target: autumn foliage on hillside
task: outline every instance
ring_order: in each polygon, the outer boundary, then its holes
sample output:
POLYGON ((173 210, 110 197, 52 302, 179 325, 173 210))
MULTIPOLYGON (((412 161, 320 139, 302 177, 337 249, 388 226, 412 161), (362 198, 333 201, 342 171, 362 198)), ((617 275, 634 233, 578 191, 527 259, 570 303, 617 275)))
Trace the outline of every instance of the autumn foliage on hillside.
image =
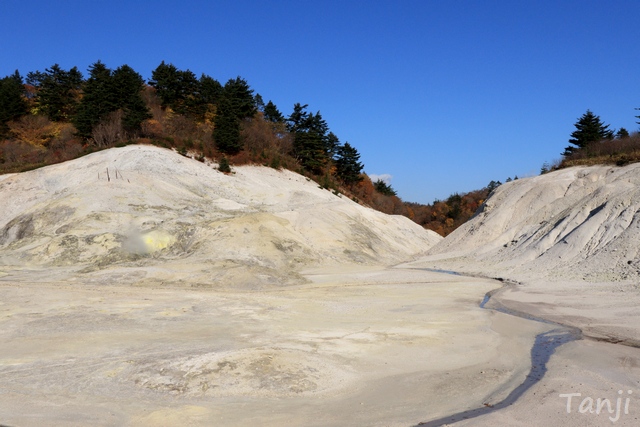
POLYGON ((319 112, 310 112, 306 104, 295 103, 289 116, 285 116, 271 101, 266 102, 241 78, 230 79, 225 85, 204 74, 199 78, 193 73, 163 62, 154 70, 148 83, 130 67, 124 65, 113 70, 99 61, 89 67, 89 76, 85 79, 76 67, 66 71, 57 65, 45 70, 28 73, 26 80, 17 72, 0 80, 0 173, 18 172, 68 160, 102 149, 130 144, 151 144, 172 149, 197 161, 207 162, 227 173, 236 165, 257 164, 279 169, 284 168, 298 172, 317 182, 319 187, 388 214, 404 215, 417 223, 442 235, 446 235, 470 218, 498 183, 492 183, 488 188, 464 194, 454 194, 446 200, 427 205, 403 202, 389 184, 379 180, 374 182, 365 174, 357 149, 347 142, 343 144, 330 128, 319 112))
POLYGON ((415 222, 444 236, 449 234, 472 217, 478 209, 487 198, 490 192, 489 188, 483 188, 485 189, 477 190, 462 194, 454 194, 442 201, 436 201, 430 205, 423 205, 411 203, 407 203, 407 208, 411 210, 411 217, 415 222))
POLYGON ((66 71, 56 64, 44 71, 29 72, 26 80, 17 72, 0 80, 0 173, 18 172, 68 160, 102 149, 129 144, 151 144, 172 149, 195 160, 229 165, 258 164, 278 169, 285 168, 298 172, 316 181, 321 188, 386 213, 406 216, 441 233, 450 231, 454 224, 459 224, 469 208, 464 203, 461 212, 438 215, 430 213, 435 208, 401 201, 391 186, 381 181, 374 182, 364 173, 357 149, 347 142, 341 143, 318 112, 310 112, 306 104, 295 104, 289 116, 284 116, 271 101, 265 103, 242 78, 231 79, 224 85, 204 74, 199 79, 191 72, 163 62, 153 71, 151 79, 147 83, 130 67, 124 65, 113 70, 99 61, 89 67, 89 76, 85 79, 76 67, 66 71))

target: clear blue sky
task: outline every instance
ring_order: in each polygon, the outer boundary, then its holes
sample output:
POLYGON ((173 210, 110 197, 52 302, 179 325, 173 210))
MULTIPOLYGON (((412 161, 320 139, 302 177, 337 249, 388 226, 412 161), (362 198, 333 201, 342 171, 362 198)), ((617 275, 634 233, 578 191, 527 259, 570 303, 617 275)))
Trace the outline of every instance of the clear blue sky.
POLYGON ((427 203, 455 192, 464 192, 483 187, 492 179, 504 181, 508 177, 537 174, 543 162, 559 158, 577 119, 589 108, 614 128, 638 129, 635 107, 640 107, 640 2, 636 0, 598 1, 453 1, 303 1, 183 1, 3 0, 0 4, 0 77, 18 70, 23 74, 59 63, 65 69, 77 66, 86 74, 87 66, 100 59, 113 69, 127 63, 146 78, 162 60, 199 74, 205 72, 223 83, 239 75, 246 79, 252 88, 288 116, 295 102, 306 103, 312 111, 320 111, 332 130, 343 142, 348 141, 360 151, 367 174, 391 174, 391 184, 404 200, 427 203))

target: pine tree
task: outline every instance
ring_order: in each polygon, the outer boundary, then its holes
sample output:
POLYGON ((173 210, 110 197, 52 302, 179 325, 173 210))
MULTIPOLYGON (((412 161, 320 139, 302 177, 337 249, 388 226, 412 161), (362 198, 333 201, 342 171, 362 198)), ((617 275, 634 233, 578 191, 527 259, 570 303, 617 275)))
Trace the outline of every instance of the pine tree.
POLYGON ((216 105, 223 94, 223 86, 216 80, 208 75, 202 74, 199 81, 199 88, 200 102, 198 115, 200 119, 205 119, 205 115, 209 112, 213 112, 215 104, 216 105))
MULTIPOLYGON (((320 173, 329 161, 329 147, 328 134, 329 128, 319 111, 309 116, 309 122, 306 142, 298 146, 304 160, 303 163, 307 169, 315 173, 320 173)), ((294 138, 294 149, 296 146, 296 141, 294 138)))
POLYGON ((114 71, 112 77, 112 83, 115 94, 115 108, 123 110, 123 123, 124 129, 130 132, 135 132, 139 131, 143 121, 152 117, 142 97, 141 93, 144 88, 144 79, 128 65, 123 65, 114 71))
POLYGON ((489 184, 485 188, 488 193, 490 193, 498 187, 502 185, 503 184, 499 181, 497 181, 491 180, 489 184))
POLYGON ((319 135, 312 132, 297 132, 294 137, 294 149, 296 157, 305 169, 315 174, 321 174, 327 163, 328 159, 324 144, 319 135))
POLYGON ((207 109, 203 106, 205 102, 201 94, 201 81, 197 79, 194 73, 189 70, 180 70, 172 64, 166 64, 163 60, 160 65, 152 72, 152 77, 149 84, 155 88, 163 108, 169 108, 176 113, 196 117, 203 115, 203 110, 207 109))
POLYGON ((202 109, 203 101, 200 91, 200 82, 194 73, 189 70, 185 70, 178 73, 179 93, 179 99, 177 104, 173 108, 177 113, 193 117, 198 117, 200 114, 202 109))
POLYGON ((179 70, 172 64, 166 64, 163 60, 160 65, 152 72, 152 77, 149 81, 149 84, 156 89, 156 92, 161 101, 161 104, 163 108, 169 107, 173 109, 180 97, 179 70))
POLYGON ((236 115, 236 118, 240 120, 253 117, 257 111, 255 104, 255 100, 253 95, 253 91, 245 80, 238 76, 236 79, 231 79, 225 84, 223 93, 225 98, 230 102, 232 108, 236 115))
POLYGON ((246 119, 252 118, 256 113, 255 101, 253 93, 248 84, 244 79, 238 77, 235 79, 230 79, 225 85, 217 105, 214 130, 213 135, 217 149, 224 153, 231 154, 235 154, 242 150, 243 146, 240 136, 240 121, 246 119))
POLYGON ((315 174, 321 174, 329 160, 328 126, 319 111, 315 114, 306 112, 307 105, 302 105, 297 103, 287 121, 287 128, 293 135, 293 147, 294 155, 305 169, 315 174))
POLYGON ((17 69, 14 74, 0 79, 0 137, 7 134, 8 130, 6 123, 11 120, 14 120, 27 113, 27 104, 24 98, 24 91, 23 80, 17 69))
POLYGON ((240 123, 237 117, 237 113, 231 101, 224 96, 218 103, 213 136, 217 150, 227 154, 237 154, 242 148, 242 144, 240 138, 240 123))
POLYGON ((338 156, 338 151, 341 147, 340 142, 338 138, 333 132, 329 132, 326 138, 327 146, 327 150, 330 158, 334 158, 337 154, 338 156))
POLYGON ((287 120, 287 130, 293 133, 306 130, 305 126, 306 126, 309 116, 309 114, 306 110, 308 104, 301 105, 300 103, 295 103, 292 112, 287 120))
POLYGON ((115 90, 112 75, 112 71, 108 68, 100 60, 89 67, 89 77, 85 83, 83 89, 83 97, 77 109, 77 112, 72 121, 79 135, 87 139, 91 137, 94 126, 98 124, 103 117, 119 108, 117 91, 115 90))
POLYGON ((616 138, 619 139, 626 138, 630 136, 628 131, 623 127, 621 127, 616 133, 616 138))
POLYGON ((200 84, 200 94, 204 102, 208 104, 216 104, 219 99, 223 93, 223 86, 216 80, 208 75, 202 74, 199 82, 200 84))
POLYGON ((112 113, 120 110, 123 129, 130 133, 139 131, 143 121, 152 117, 142 97, 141 93, 144 88, 144 79, 128 65, 123 65, 113 71, 99 60, 88 68, 90 75, 83 87, 83 97, 77 109, 77 113, 73 118, 73 122, 80 136, 90 139, 95 126, 112 113))
POLYGON ((336 168, 336 176, 347 184, 353 184, 362 181, 363 177, 361 175, 363 164, 359 162, 360 156, 356 149, 347 142, 343 145, 338 147, 337 152, 337 158, 335 162, 336 168))
POLYGON ((27 76, 27 83, 33 85, 36 90, 36 101, 38 112, 47 115, 50 120, 57 121, 68 121, 74 115, 79 102, 79 95, 83 80, 82 74, 75 66, 68 71, 61 68, 58 64, 54 64, 51 68, 45 69, 45 72, 30 72, 27 76))
POLYGON ((397 194, 396 192, 390 185, 379 179, 374 183, 374 189, 378 192, 384 195, 390 196, 394 196, 397 194))
POLYGON ((567 156, 573 153, 579 149, 584 148, 591 143, 613 138, 613 132, 609 129, 609 125, 605 125, 600 119, 600 117, 596 115, 589 110, 573 125, 577 128, 571 135, 569 143, 575 145, 566 147, 563 156, 567 156))
POLYGON ((229 162, 227 158, 223 156, 220 160, 219 163, 218 169, 220 172, 227 173, 231 173, 231 170, 229 162))
POLYGON ((277 108, 274 103, 270 100, 264 107, 263 114, 265 120, 274 123, 284 123, 285 120, 282 114, 277 108))
POLYGON ((254 97, 254 104, 258 112, 264 113, 264 110, 265 106, 264 101, 262 97, 258 92, 254 97))

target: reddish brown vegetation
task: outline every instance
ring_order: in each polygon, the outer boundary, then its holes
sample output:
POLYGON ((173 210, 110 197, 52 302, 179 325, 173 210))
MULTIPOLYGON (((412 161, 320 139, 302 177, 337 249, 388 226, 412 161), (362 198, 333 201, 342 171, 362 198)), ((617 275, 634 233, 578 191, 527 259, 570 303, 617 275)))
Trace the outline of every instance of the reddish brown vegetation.
POLYGON ((437 201, 430 205, 423 205, 411 203, 407 203, 413 214, 415 222, 444 236, 449 234, 472 217, 489 195, 489 190, 485 187, 484 189, 472 191, 468 193, 451 195, 447 200, 441 201, 437 201))
MULTIPOLYGON (((10 122, 11 137, 0 142, 0 173, 17 172, 72 159, 95 150, 132 143, 152 144, 168 148, 173 148, 183 155, 190 153, 198 160, 211 159, 221 159, 223 155, 216 150, 212 137, 215 108, 209 110, 200 121, 173 112, 169 108, 163 109, 154 88, 146 87, 142 95, 153 117, 142 122, 142 131, 137 135, 127 135, 122 129, 122 115, 119 110, 106 117, 94 130, 91 141, 84 141, 78 137, 72 124, 65 122, 53 122, 41 115, 27 115, 14 122, 10 122)), ((378 193, 369 178, 364 175, 362 181, 349 186, 337 180, 331 164, 317 176, 305 171, 300 164, 292 155, 292 136, 287 131, 284 123, 272 123, 263 119, 259 113, 251 119, 245 119, 241 124, 241 138, 244 149, 235 155, 226 157, 231 165, 256 164, 293 170, 315 180, 322 187, 341 197, 348 197, 357 202, 388 214, 404 215, 427 228, 445 236, 469 218, 486 197, 487 191, 481 190, 462 195, 454 195, 445 201, 427 205, 403 202, 398 196, 378 193)))

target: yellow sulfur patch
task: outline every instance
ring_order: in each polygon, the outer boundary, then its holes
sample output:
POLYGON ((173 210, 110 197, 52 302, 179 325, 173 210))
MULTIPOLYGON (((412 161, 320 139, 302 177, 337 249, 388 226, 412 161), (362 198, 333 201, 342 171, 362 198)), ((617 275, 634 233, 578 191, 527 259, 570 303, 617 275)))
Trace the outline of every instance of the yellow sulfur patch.
POLYGON ((175 238, 171 235, 167 233, 160 231, 155 230, 150 232, 143 235, 142 237, 145 247, 148 252, 153 252, 161 250, 167 248, 175 242, 175 238))

